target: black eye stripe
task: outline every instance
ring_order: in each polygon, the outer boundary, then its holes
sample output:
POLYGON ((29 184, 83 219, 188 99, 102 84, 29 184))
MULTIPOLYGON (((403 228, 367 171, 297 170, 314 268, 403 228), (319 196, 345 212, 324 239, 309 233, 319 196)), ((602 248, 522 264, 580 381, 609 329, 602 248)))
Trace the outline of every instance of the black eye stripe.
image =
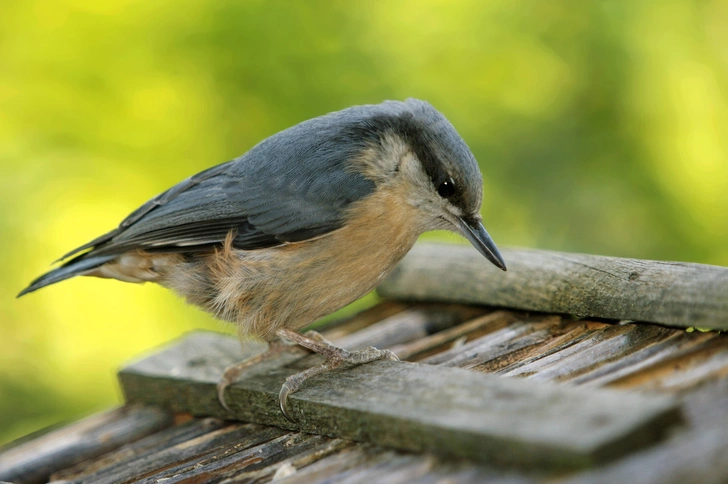
POLYGON ((455 186, 453 181, 450 177, 444 181, 437 187, 437 191, 440 196, 444 198, 449 198, 454 195, 455 191, 455 186))

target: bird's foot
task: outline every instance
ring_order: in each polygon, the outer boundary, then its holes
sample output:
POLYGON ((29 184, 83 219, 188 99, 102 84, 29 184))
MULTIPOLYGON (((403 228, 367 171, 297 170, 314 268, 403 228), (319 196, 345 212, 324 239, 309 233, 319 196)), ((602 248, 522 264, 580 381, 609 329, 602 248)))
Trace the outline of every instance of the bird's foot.
POLYGON ((293 421, 287 406, 288 396, 298 390, 306 380, 316 375, 342 367, 349 368, 379 360, 388 360, 399 361, 398 357, 389 350, 382 350, 372 347, 368 347, 362 350, 352 352, 336 346, 326 340, 318 333, 310 331, 303 335, 295 331, 287 329, 282 329, 277 333, 282 337, 288 339, 304 347, 325 357, 326 361, 320 365, 291 376, 287 378, 280 391, 279 396, 280 409, 285 417, 293 421))
POLYGON ((220 379, 217 384, 217 396, 220 403, 229 413, 231 410, 225 401, 225 392, 228 386, 234 383, 244 371, 256 364, 275 358, 285 351, 290 351, 292 346, 280 340, 274 340, 265 351, 261 353, 229 366, 225 369, 220 379))

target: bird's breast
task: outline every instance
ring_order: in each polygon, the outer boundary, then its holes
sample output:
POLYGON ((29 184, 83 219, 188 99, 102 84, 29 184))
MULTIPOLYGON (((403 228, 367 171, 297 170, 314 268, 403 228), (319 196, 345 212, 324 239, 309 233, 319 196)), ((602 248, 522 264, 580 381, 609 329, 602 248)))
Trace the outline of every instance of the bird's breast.
POLYGON ((279 247, 249 251, 233 249, 229 244, 205 261, 209 288, 214 288, 214 293, 208 297, 188 299, 206 308, 221 318, 238 323, 242 332, 265 337, 271 335, 281 326, 299 328, 337 310, 372 290, 384 276, 388 274, 414 244, 421 231, 416 222, 416 213, 395 190, 376 192, 353 205, 343 227, 322 237, 279 247))

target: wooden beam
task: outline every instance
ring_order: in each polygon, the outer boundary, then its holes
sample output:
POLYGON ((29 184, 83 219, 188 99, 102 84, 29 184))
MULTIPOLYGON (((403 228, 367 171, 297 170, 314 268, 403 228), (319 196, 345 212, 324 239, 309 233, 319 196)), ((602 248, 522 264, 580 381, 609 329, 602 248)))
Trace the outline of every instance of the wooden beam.
POLYGON ((693 327, 728 330, 728 268, 690 263, 649 261, 526 249, 504 249, 502 253, 509 271, 503 272, 488 263, 476 250, 469 246, 422 243, 415 246, 394 271, 378 288, 379 294, 390 299, 441 301, 488 305, 569 315, 650 322, 686 328, 693 327))
POLYGON ((235 362, 242 354, 237 340, 219 334, 198 332, 190 335, 155 354, 128 366, 118 374, 127 402, 162 405, 177 411, 264 424, 316 434, 368 442, 399 449, 430 452, 482 461, 555 469, 582 467, 609 460, 659 440, 671 425, 680 421, 681 413, 675 401, 667 397, 650 396, 600 389, 588 389, 505 378, 460 369, 400 362, 382 361, 318 376, 308 381, 301 390, 290 397, 289 404, 296 423, 285 420, 278 407, 278 392, 286 377, 320 361, 317 357, 295 350, 250 369, 226 394, 233 413, 227 413, 217 402, 215 386, 225 366, 235 362))

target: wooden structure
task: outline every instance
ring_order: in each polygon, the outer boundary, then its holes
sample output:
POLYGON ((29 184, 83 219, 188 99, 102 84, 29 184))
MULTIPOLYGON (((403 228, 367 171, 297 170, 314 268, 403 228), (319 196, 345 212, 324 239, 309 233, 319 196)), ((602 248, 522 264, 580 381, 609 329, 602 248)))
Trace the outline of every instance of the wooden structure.
POLYGON ((317 357, 296 348, 247 372, 228 392, 231 414, 217 404, 214 385, 223 367, 241 357, 238 341, 212 333, 193 333, 154 354, 127 366, 118 374, 128 405, 0 450, 0 480, 15 482, 248 482, 556 482, 728 482, 728 337, 716 331, 702 332, 687 327, 728 329, 728 268, 628 260, 538 251, 504 251, 510 272, 491 271, 473 249, 423 244, 415 248, 379 290, 386 301, 349 319, 327 326, 323 335, 350 350, 372 345, 393 350, 404 362, 383 361, 314 378, 288 400, 296 422, 285 421, 277 407, 277 392, 285 377, 318 362, 317 357))

